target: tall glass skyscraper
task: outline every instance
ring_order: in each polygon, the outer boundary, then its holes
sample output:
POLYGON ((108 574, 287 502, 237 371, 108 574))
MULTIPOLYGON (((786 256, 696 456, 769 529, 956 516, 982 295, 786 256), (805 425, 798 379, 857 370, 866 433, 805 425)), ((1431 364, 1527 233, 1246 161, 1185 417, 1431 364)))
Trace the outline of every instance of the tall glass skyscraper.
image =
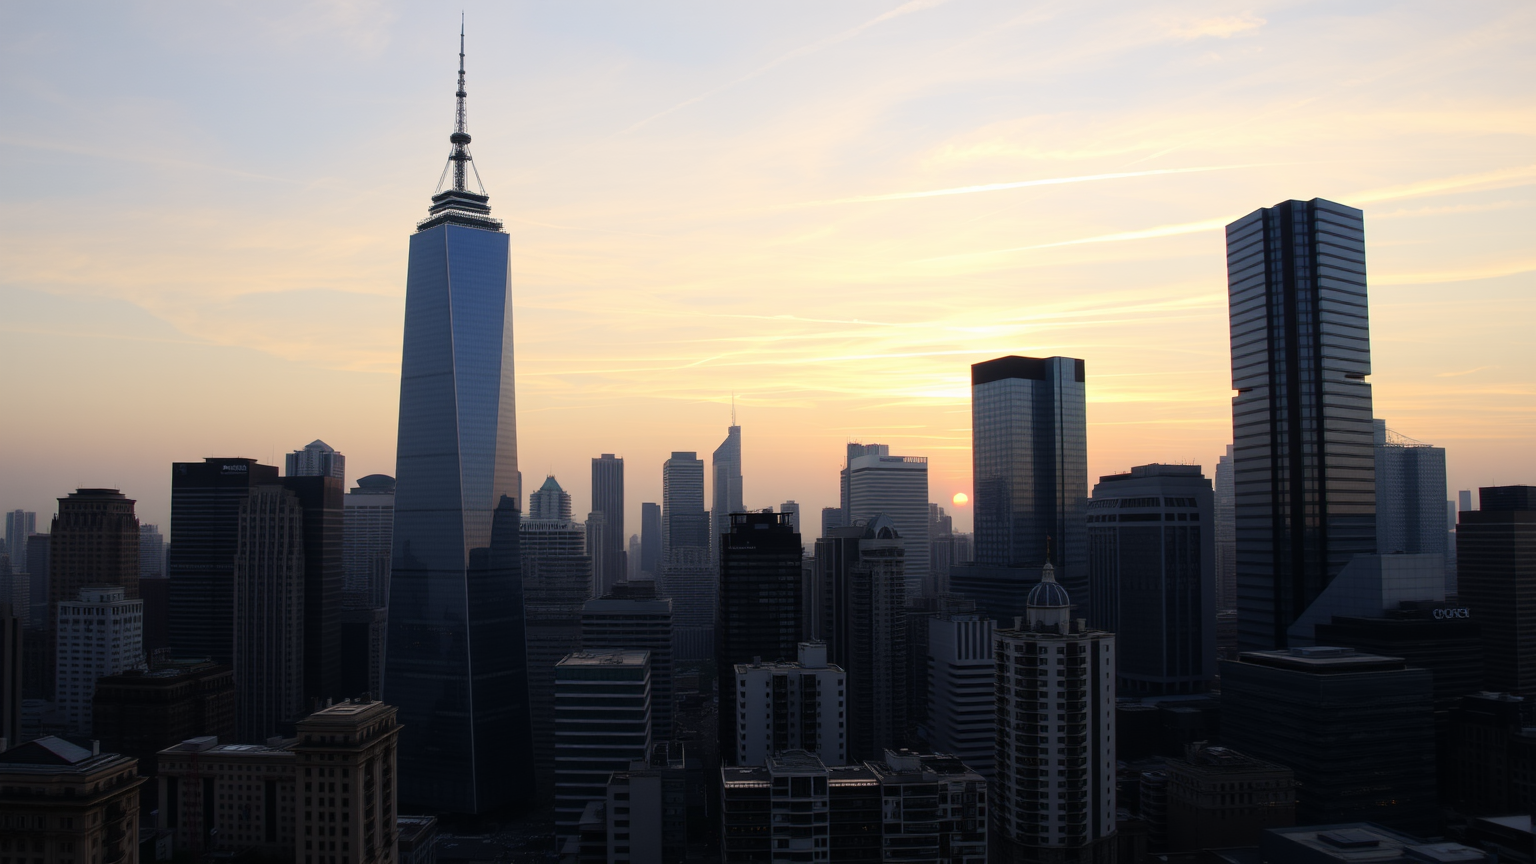
POLYGON ((624 460, 611 454, 604 454, 591 460, 591 490, 592 512, 603 514, 603 524, 601 533, 588 539, 601 547, 592 551, 595 593, 599 596, 627 577, 625 549, 624 490, 624 460))
POLYGON ((1363 217, 1359 210, 1320 199, 1284 202, 1249 214, 1226 227, 1232 359, 1237 592, 1239 644, 1244 651, 1288 648, 1287 630, 1354 555, 1376 552, 1375 494, 1370 366, 1363 217))
POLYGON ((490 214, 487 194, 467 189, 473 168, 468 143, 461 35, 457 117, 445 178, 452 173, 452 187, 433 196, 428 214, 410 240, 398 436, 393 553, 384 692, 385 701, 398 706, 402 730, 398 758, 401 802, 435 812, 479 813, 528 798, 534 789, 519 553, 519 483, 516 442, 508 237, 490 214))
POLYGON ((733 423, 728 429, 727 437, 712 454, 713 475, 710 548, 712 560, 717 563, 719 559, 720 537, 729 532, 731 524, 730 514, 744 512, 741 455, 741 427, 735 424, 733 416, 733 423))
POLYGON ((1010 356, 972 365, 973 477, 975 500, 975 564, 997 567, 1039 568, 1049 561, 1055 569, 1056 579, 1084 609, 1090 600, 1085 524, 1088 491, 1086 455, 1085 361, 1065 357, 1035 358, 1010 356))

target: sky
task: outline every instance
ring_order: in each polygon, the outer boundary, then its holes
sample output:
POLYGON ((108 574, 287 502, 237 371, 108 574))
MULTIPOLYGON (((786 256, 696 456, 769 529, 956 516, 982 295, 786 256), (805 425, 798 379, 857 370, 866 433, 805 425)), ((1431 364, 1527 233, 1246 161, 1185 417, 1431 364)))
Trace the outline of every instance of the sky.
POLYGON ((116 486, 137 500, 141 520, 168 524, 170 462, 240 454, 271 462, 319 437, 347 455, 348 477, 393 472, 407 242, 442 172, 451 129, 460 8, 467 19, 469 118, 476 167, 511 240, 520 459, 527 491, 555 473, 583 515, 590 507, 589 458, 607 452, 625 457, 629 531, 639 530, 639 502, 659 500, 661 464, 674 449, 710 453, 726 435, 733 397, 743 436, 745 504, 755 509, 797 499, 810 525, 835 499, 845 442, 878 442, 929 459, 931 501, 970 491, 968 365, 1007 353, 1086 360, 1090 478, 1155 461, 1213 465, 1232 437, 1223 224, 1279 200, 1324 197, 1365 210, 1375 413, 1401 434, 1447 448, 1450 490, 1536 480, 1536 7, 1527 2, 1030 3, 953 0, 722 3, 399 3, 340 0, 310 4, 203 2, 6 4, 0 7, 0 471, 0 507, 54 511, 54 499, 79 486, 116 486))

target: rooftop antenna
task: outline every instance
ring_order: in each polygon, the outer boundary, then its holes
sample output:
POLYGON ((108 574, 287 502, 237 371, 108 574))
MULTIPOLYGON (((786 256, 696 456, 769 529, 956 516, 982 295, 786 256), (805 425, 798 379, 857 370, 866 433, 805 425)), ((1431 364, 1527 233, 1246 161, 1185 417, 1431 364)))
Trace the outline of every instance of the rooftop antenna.
POLYGON ((486 194, 483 185, 474 166, 468 146, 472 139, 467 130, 467 120, 465 72, 465 32, 464 13, 461 12, 461 33, 456 98, 456 110, 454 131, 449 135, 452 147, 444 173, 439 182, 437 191, 440 191, 450 168, 453 176, 453 191, 467 192, 467 172, 473 172, 480 195, 486 194))

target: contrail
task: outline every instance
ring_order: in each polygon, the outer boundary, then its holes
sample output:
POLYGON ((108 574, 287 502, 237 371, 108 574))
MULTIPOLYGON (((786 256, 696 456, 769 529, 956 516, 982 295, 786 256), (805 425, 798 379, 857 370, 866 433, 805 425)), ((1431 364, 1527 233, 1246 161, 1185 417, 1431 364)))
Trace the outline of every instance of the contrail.
POLYGON ((924 198, 995 191, 1040 186, 1045 186, 1162 175, 1196 173, 1264 166, 1249 165, 1213 166, 1140 171, 1041 179, 913 192, 892 193, 808 202, 796 206, 818 206, 849 203, 862 203, 924 198))
POLYGON ((1230 216, 1199 222, 1170 225, 1136 231, 1116 233, 1051 243, 1031 245, 918 259, 917 263, 950 260, 1085 244, 1154 238, 1204 232, 1222 228, 1239 217, 1230 216))
POLYGON ((815 52, 852 38, 867 29, 882 22, 944 4, 947 0, 911 0, 855 27, 836 35, 786 53, 749 73, 648 117, 624 129, 620 134, 629 134, 656 120, 759 76, 789 61, 815 52))

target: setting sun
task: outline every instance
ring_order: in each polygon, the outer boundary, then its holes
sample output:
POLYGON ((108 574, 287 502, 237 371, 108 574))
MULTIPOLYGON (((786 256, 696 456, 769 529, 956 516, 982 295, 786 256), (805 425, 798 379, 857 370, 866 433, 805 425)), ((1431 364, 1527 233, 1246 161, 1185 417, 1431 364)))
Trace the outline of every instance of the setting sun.
POLYGON ((955 507, 962 507, 967 505, 969 500, 967 494, 962 492, 958 492, 953 495, 952 502, 955 507))

